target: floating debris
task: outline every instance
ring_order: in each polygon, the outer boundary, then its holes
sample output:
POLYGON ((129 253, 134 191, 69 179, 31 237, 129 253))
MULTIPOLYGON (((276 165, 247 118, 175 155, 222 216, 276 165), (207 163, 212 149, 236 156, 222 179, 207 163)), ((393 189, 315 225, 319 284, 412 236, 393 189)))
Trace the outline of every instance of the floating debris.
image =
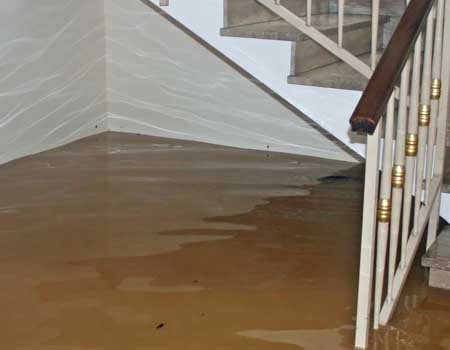
POLYGON ((356 180, 352 177, 348 176, 344 176, 332 175, 333 176, 329 176, 318 178, 318 181, 323 182, 344 182, 356 180))

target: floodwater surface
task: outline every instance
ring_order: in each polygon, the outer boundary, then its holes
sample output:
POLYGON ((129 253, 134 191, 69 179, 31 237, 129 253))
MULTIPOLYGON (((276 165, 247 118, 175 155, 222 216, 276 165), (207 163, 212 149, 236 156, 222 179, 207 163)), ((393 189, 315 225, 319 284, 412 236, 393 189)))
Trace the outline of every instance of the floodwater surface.
MULTIPOLYGON (((340 350, 353 348, 359 254, 362 190, 362 170, 352 164, 299 156, 242 150, 190 142, 121 134, 104 134, 0 166, 0 350, 279 350, 340 350)), ((426 287, 426 271, 416 262, 393 319, 388 327, 372 333, 370 349, 450 350, 450 293, 426 287)))

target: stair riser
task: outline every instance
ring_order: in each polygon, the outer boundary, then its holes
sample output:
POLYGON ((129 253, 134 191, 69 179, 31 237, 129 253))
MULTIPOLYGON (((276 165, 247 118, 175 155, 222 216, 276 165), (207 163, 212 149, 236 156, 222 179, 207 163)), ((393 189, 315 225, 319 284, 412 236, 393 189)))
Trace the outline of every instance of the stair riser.
MULTIPOLYGON (((253 23, 267 21, 279 18, 269 10, 255 0, 224 0, 224 27, 230 27, 253 23)), ((306 0, 281 0, 281 3, 286 7, 298 15, 305 15, 306 0)), ((312 1, 313 5, 313 14, 326 13, 329 11, 329 0, 321 0, 319 1, 312 1)))
MULTIPOLYGON (((331 74, 325 74, 319 70, 320 71, 314 71, 309 74, 305 73, 299 76, 288 76, 288 84, 309 86, 340 89, 361 91, 364 90, 367 84, 368 80, 361 76, 355 72, 351 77, 347 74, 343 73, 334 67, 331 71, 331 74)), ((366 139, 357 142, 363 143, 366 139)))
MULTIPOLYGON (((307 40, 294 43, 292 48, 291 65, 291 75, 297 75, 338 62, 338 58, 311 40, 307 40)), ((364 27, 352 30, 344 33, 344 47, 355 55, 361 55, 370 52, 371 46, 371 31, 370 27, 364 27)), ((337 33, 330 36, 332 40, 337 41, 337 33)))

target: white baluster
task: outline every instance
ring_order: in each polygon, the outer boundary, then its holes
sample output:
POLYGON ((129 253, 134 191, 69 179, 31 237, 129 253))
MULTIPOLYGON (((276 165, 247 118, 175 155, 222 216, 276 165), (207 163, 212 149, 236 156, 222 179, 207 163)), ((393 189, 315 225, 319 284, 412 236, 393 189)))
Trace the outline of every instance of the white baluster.
POLYGON ((426 173, 425 200, 425 204, 429 206, 430 196, 430 189, 431 179, 433 175, 434 156, 436 137, 436 125, 439 109, 439 102, 441 86, 441 79, 442 45, 443 28, 444 18, 444 0, 438 0, 436 7, 436 20, 435 35, 433 59, 432 75, 431 100, 430 104, 431 112, 431 116, 428 137, 427 162, 426 173))
POLYGON ((374 70, 377 64, 377 60, 378 38, 379 24, 380 4, 380 0, 372 0, 372 27, 371 32, 372 30, 371 49, 371 66, 372 70, 374 70))
POLYGON ((433 49, 434 32, 433 28, 434 22, 433 14, 430 14, 427 20, 424 55, 423 70, 421 94, 420 99, 421 103, 418 111, 419 115, 418 119, 419 127, 418 137, 419 137, 417 162, 416 167, 415 197, 414 206, 414 227, 413 234, 417 235, 419 225, 418 221, 419 217, 417 214, 421 206, 422 200, 424 168, 428 134, 428 129, 430 122, 431 111, 430 108, 431 81, 431 72, 433 49))
POLYGON ((403 190, 405 182, 405 150, 407 119, 407 109, 409 93, 410 78, 411 66, 409 59, 402 73, 400 86, 399 105, 397 124, 397 129, 395 149, 395 164, 393 168, 392 181, 393 190, 392 191, 392 209, 391 222, 389 256, 388 285, 388 296, 392 301, 393 295, 393 280, 397 264, 397 255, 399 236, 403 190))
POLYGON ((376 235, 376 228, 377 206, 379 182, 380 137, 381 126, 379 124, 373 135, 368 135, 367 139, 366 158, 365 180, 363 210, 362 234, 359 277, 358 298, 358 304, 356 327, 355 344, 357 348, 366 348, 368 343, 368 334, 370 323, 370 317, 374 269, 374 262, 376 235))
POLYGON ((408 127, 408 133, 406 139, 406 159, 405 180, 403 206, 402 226, 401 266, 404 267, 406 264, 406 249, 409 235, 410 225, 409 226, 411 211, 413 185, 414 177, 415 163, 418 150, 418 137, 417 133, 418 129, 418 118, 419 98, 421 74, 422 37, 420 34, 415 45, 412 66, 413 64, 412 82, 411 86, 408 127))
POLYGON ((345 1, 346 0, 339 0, 338 3, 338 46, 341 47, 343 46, 344 23, 344 21, 345 1))
POLYGON ((374 328, 377 329, 379 325, 379 315, 381 308, 383 287, 384 283, 387 247, 389 232, 389 225, 391 217, 391 193, 392 163, 393 136, 394 126, 395 102, 394 95, 392 95, 388 104, 387 113, 385 121, 385 130, 382 172, 377 213, 378 226, 377 237, 376 281, 375 288, 374 311, 374 328))
POLYGON ((307 23, 308 26, 311 26, 312 24, 312 0, 307 0, 306 5, 307 23))

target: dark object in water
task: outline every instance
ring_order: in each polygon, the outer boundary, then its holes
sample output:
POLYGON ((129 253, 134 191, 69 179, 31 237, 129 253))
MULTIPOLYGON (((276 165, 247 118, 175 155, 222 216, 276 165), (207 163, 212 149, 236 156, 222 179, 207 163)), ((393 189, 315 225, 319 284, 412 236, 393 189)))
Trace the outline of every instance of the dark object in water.
POLYGON ((338 182, 351 181, 355 179, 349 176, 345 176, 331 175, 333 176, 328 176, 319 178, 317 179, 321 182, 338 182))
POLYGON ((164 327, 164 323, 160 323, 157 327, 156 325, 156 329, 160 329, 164 327))

